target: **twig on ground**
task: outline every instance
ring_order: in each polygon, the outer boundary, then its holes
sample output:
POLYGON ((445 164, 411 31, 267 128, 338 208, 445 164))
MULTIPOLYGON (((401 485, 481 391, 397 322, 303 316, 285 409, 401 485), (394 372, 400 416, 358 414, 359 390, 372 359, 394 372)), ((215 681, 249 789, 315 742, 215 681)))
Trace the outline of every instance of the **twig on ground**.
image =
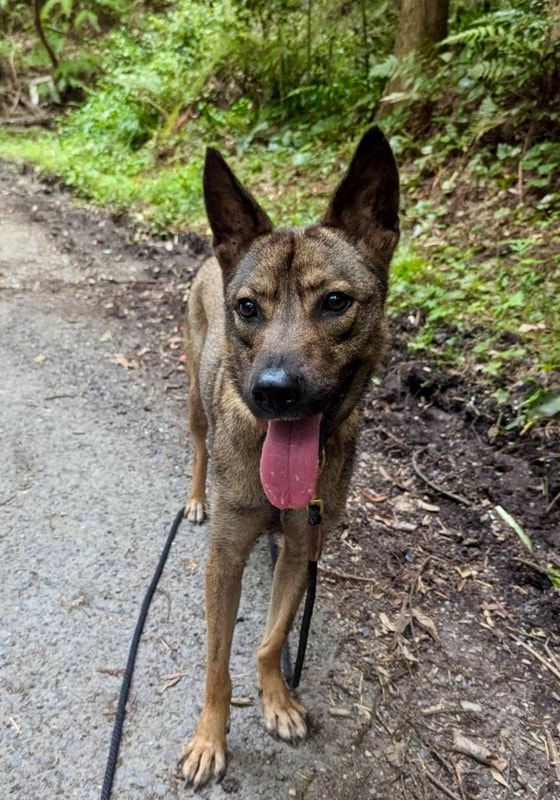
POLYGON ((6 506, 7 505, 13 500, 17 497, 17 494, 13 494, 4 500, 0 502, 0 507, 6 506))
POLYGON ((423 473, 418 464, 417 459, 418 455, 426 449, 424 449, 417 451, 412 454, 412 465, 415 472, 426 484, 436 492, 456 502, 466 506, 470 507, 473 505, 466 498, 461 495, 458 495, 443 488, 433 482, 423 473))
POLYGON ((454 762, 453 764, 454 772, 455 777, 458 785, 461 797, 461 800, 469 800, 469 796, 465 787, 464 782, 463 776, 458 763, 454 762))
POLYGON ((545 728, 545 734, 548 753, 549 760, 555 771, 556 779, 560 784, 560 757, 553 738, 548 728, 545 728))
POLYGON ((535 562, 530 560, 518 557, 514 557, 512 560, 515 562, 522 564, 531 568, 540 574, 544 575, 548 577, 550 571, 546 567, 535 562))
POLYGON ((253 699, 249 697, 232 697, 230 701, 230 705, 237 707, 248 707, 253 705, 253 699))
POLYGON ((21 726, 18 722, 16 718, 10 716, 8 720, 14 729, 16 733, 17 736, 19 736, 21 732, 21 726))
POLYGON ((498 772, 502 773, 507 766, 507 761, 496 753, 489 750, 486 746, 463 735, 458 729, 453 730, 453 750, 458 753, 468 756, 498 772))
POLYGON ((383 425, 378 425, 377 428, 382 433, 388 438, 392 440, 396 445, 406 452, 410 450, 409 446, 401 439, 389 430, 387 430, 383 425))
POLYGON ((432 743, 424 738, 410 719, 409 722, 414 729, 424 745, 434 758, 439 761, 451 776, 455 778, 461 795, 461 800, 469 800, 465 787, 462 774, 457 763, 447 761, 432 743))
POLYGON ((375 585, 380 591, 389 596, 400 599, 401 595, 393 588, 374 577, 364 576, 337 571, 327 567, 319 566, 318 571, 319 575, 323 575, 324 577, 328 578, 360 582, 375 585))
POLYGON ((415 574, 413 581, 411 582, 408 599, 409 607, 412 609, 414 597, 422 574, 425 568, 431 560, 432 556, 428 555, 421 563, 418 569, 415 574))
POLYGON ((12 117, 8 119, 0 119, 0 125, 13 125, 25 127, 35 125, 43 125, 53 120, 55 115, 35 115, 37 116, 23 117, 12 117))
POLYGON ((319 573, 327 577, 338 578, 343 580, 347 580, 378 584, 383 588, 382 584, 378 580, 377 578, 357 575, 341 572, 320 566, 318 570, 319 573))
POLYGON ((53 395, 47 396, 44 398, 44 402, 53 401, 53 400, 71 398, 75 398, 78 396, 75 394, 57 394, 53 395))
POLYGON ((545 514, 547 514, 553 509, 556 504, 560 499, 560 492, 558 492, 555 496, 548 504, 545 509, 545 514))
POLYGON ((548 641, 544 643, 544 648, 550 660, 558 670, 560 673, 560 663, 557 658, 551 651, 548 645, 548 641))
POLYGON ((423 767, 426 775, 429 781, 448 797, 452 800, 462 800, 459 796, 447 787, 435 777, 427 767, 423 763, 423 767))
POLYGON ((549 661, 531 646, 512 634, 511 637, 516 643, 528 652, 544 666, 560 681, 560 671, 549 661))

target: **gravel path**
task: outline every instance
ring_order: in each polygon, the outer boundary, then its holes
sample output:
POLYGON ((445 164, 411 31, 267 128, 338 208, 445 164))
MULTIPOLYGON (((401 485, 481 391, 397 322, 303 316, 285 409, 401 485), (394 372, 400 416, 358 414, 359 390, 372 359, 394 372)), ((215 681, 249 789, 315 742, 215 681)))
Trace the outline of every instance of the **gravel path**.
MULTIPOLYGON (((25 208, 11 202, 13 186, 0 197, 0 554, 3 576, 0 592, 2 626, 0 644, 2 743, 0 761, 4 797, 29 800, 59 797, 87 800, 98 797, 121 673, 138 608, 172 519, 186 492, 188 469, 182 403, 165 394, 156 375, 115 365, 107 355, 141 346, 143 333, 117 318, 108 320, 90 284, 101 277, 64 252, 25 208)), ((202 695, 204 654, 203 570, 208 530, 183 524, 151 610, 132 691, 114 798, 189 797, 174 773, 181 741, 193 728, 202 695)), ((254 651, 263 627, 270 579, 266 546, 262 541, 248 570, 233 655, 234 695, 252 699, 252 705, 233 709, 230 769, 224 783, 202 792, 212 799, 234 792, 246 799, 287 797, 295 779, 309 781, 342 743, 328 726, 310 743, 296 750, 268 738, 262 728, 254 677, 254 651)), ((318 672, 304 699, 312 706, 324 704, 319 687, 335 648, 331 633, 325 633, 321 650, 315 646, 311 664, 318 672)), ((144 278, 147 264, 128 257, 113 266, 126 281, 144 278)))

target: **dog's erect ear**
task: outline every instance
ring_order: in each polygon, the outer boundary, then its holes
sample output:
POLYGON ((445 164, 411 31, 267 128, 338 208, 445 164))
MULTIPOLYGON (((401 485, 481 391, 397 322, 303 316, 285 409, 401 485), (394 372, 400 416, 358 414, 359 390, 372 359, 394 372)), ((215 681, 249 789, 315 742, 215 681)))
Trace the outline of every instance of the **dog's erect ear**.
POLYGON ((216 149, 207 148, 203 180, 204 196, 207 215, 213 235, 214 251, 226 278, 230 276, 237 262, 255 238, 272 230, 272 224, 267 215, 250 194, 237 179, 222 156, 216 149))
POLYGON ((363 136, 356 150, 347 172, 336 190, 322 222, 324 226, 340 229, 346 236, 380 273, 381 278, 387 271, 391 257, 399 238, 399 178, 394 156, 386 138, 377 127, 372 127, 363 136))

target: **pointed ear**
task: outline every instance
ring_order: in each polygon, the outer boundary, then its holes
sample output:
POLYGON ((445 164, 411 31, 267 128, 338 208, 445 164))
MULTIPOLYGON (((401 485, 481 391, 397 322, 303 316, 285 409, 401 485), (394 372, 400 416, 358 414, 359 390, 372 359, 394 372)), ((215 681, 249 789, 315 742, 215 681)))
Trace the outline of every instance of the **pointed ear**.
POLYGON ((272 230, 272 223, 264 211, 237 179, 217 149, 207 148, 203 179, 204 196, 207 215, 213 235, 214 251, 226 278, 231 275, 239 259, 248 248, 253 239, 272 230))
POLYGON ((388 141, 378 127, 372 127, 363 136, 356 150, 348 170, 336 190, 322 222, 324 226, 340 229, 348 239, 369 261, 385 283, 390 260, 399 238, 399 181, 397 167, 388 141))

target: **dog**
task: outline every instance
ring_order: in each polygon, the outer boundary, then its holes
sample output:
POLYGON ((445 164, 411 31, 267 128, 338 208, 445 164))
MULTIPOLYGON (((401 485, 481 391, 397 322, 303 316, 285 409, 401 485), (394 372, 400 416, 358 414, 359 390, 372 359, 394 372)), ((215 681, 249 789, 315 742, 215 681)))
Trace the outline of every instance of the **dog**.
POLYGON ((281 670, 281 653, 306 587, 308 504, 313 498, 322 498, 324 531, 336 525, 344 511, 361 416, 360 403, 384 350, 386 339, 384 312, 390 261, 399 238, 399 176, 390 145, 376 126, 364 134, 321 222, 306 228, 275 228, 264 210, 240 183, 217 150, 208 148, 202 180, 215 257, 203 263, 192 285, 187 312, 185 348, 189 385, 188 417, 193 444, 192 482, 185 509, 186 518, 198 524, 204 520, 208 458, 212 461, 213 479, 209 505, 212 526, 206 573, 207 666, 204 705, 194 734, 181 756, 183 777, 195 788, 224 774, 231 691, 229 660, 244 568, 257 537, 274 526, 283 534, 264 636, 257 655, 257 673, 265 725, 270 733, 291 743, 307 737, 306 709, 290 694, 281 670))

